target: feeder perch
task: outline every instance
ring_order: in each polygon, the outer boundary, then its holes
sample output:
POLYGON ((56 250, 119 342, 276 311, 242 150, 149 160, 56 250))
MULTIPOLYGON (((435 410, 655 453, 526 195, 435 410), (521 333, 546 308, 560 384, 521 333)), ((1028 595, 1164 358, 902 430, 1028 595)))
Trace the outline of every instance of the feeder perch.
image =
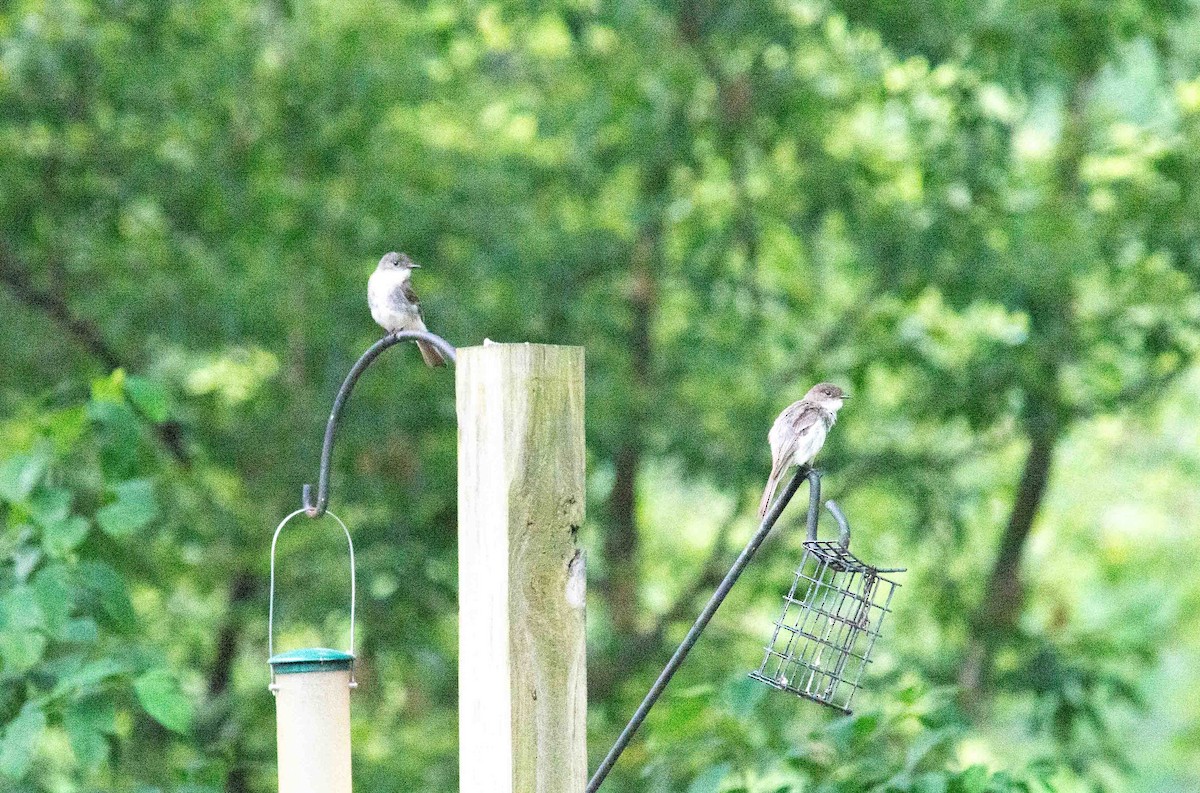
POLYGON ((355 579, 353 546, 346 525, 331 512, 325 511, 342 529, 349 545, 351 582, 350 631, 350 652, 319 647, 294 650, 277 654, 273 653, 273 634, 275 591, 275 549, 280 532, 291 519, 306 512, 301 508, 288 516, 279 524, 272 542, 268 651, 271 674, 270 688, 276 699, 279 793, 352 793, 349 691, 357 686, 354 677, 354 621, 355 579))
POLYGON ((859 687, 898 583, 884 574, 903 572, 902 568, 877 569, 849 553, 850 529, 835 502, 826 502, 841 528, 841 536, 837 542, 816 540, 815 521, 810 521, 802 558, 794 578, 761 665, 750 677, 777 689, 850 713, 852 700, 859 687))

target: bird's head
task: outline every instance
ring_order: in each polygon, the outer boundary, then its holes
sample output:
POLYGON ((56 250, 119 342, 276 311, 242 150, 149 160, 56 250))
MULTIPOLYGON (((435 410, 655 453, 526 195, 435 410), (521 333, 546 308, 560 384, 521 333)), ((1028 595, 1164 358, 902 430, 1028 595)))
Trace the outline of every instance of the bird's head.
POLYGON ((838 386, 830 383, 821 383, 812 387, 806 394, 804 399, 817 404, 826 410, 834 413, 841 408, 844 401, 851 396, 838 386))
POLYGON ((378 270, 389 270, 410 271, 421 266, 413 262, 405 253, 389 252, 382 257, 378 265, 378 270))

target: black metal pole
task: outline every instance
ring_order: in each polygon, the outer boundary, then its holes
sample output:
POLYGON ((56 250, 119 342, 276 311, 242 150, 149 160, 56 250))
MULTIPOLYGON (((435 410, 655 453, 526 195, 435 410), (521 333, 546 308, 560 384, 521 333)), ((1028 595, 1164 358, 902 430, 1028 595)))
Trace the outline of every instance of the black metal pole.
POLYGON ((603 782, 666 687, 760 546, 767 536, 803 481, 808 478, 810 482, 810 500, 808 516, 808 534, 815 534, 820 498, 820 474, 806 466, 800 468, 789 482, 720 584, 622 732, 591 778, 586 788, 586 793, 595 793, 603 782))
POLYGON ((354 364, 337 393, 326 427, 321 457, 316 500, 313 500, 312 487, 309 483, 303 486, 302 501, 306 514, 312 518, 320 517, 327 509, 329 498, 329 479, 333 445, 343 409, 355 384, 363 372, 383 351, 400 342, 408 340, 423 340, 433 345, 452 363, 456 362, 456 349, 444 339, 427 331, 398 331, 385 336, 371 346, 354 364))

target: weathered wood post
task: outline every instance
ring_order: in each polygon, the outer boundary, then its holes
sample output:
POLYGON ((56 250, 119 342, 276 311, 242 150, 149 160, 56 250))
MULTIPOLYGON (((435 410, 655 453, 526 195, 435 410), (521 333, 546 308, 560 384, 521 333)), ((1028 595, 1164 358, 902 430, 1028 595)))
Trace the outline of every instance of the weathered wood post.
POLYGON ((457 351, 459 572, 459 680, 460 790, 472 793, 583 793, 587 779, 586 735, 585 574, 575 535, 585 513, 584 355, 581 347, 491 343, 457 351))

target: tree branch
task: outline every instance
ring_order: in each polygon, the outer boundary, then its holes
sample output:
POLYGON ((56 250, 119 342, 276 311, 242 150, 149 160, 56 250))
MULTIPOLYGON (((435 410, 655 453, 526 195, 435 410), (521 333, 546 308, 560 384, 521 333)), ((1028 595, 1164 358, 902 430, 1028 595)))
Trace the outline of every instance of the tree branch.
POLYGON ((1008 523, 1004 532, 982 600, 972 621, 972 636, 959 677, 966 703, 971 706, 977 702, 990 674, 994 655, 1000 643, 1013 629, 1021 612, 1023 600, 1020 566, 1023 550, 1045 495, 1053 462, 1053 456, 1059 436, 1055 428, 1047 427, 1031 431, 1030 446, 1008 523))
POLYGON ((0 280, 20 302, 45 314, 68 331, 90 354, 110 369, 121 368, 121 356, 106 342, 93 324, 74 315, 67 304, 56 296, 38 289, 31 284, 24 270, 17 265, 15 259, 6 247, 0 245, 0 280))
MULTIPOLYGON (((62 327, 95 358, 109 370, 128 368, 117 351, 106 342, 99 330, 94 324, 76 315, 67 303, 59 297, 32 285, 25 268, 21 267, 6 246, 0 245, 0 283, 4 284, 17 300, 30 308, 41 312, 62 327)), ((154 422, 133 404, 130 405, 141 420, 152 427, 156 438, 171 456, 184 467, 190 467, 192 460, 185 443, 181 425, 175 421, 154 422)))

